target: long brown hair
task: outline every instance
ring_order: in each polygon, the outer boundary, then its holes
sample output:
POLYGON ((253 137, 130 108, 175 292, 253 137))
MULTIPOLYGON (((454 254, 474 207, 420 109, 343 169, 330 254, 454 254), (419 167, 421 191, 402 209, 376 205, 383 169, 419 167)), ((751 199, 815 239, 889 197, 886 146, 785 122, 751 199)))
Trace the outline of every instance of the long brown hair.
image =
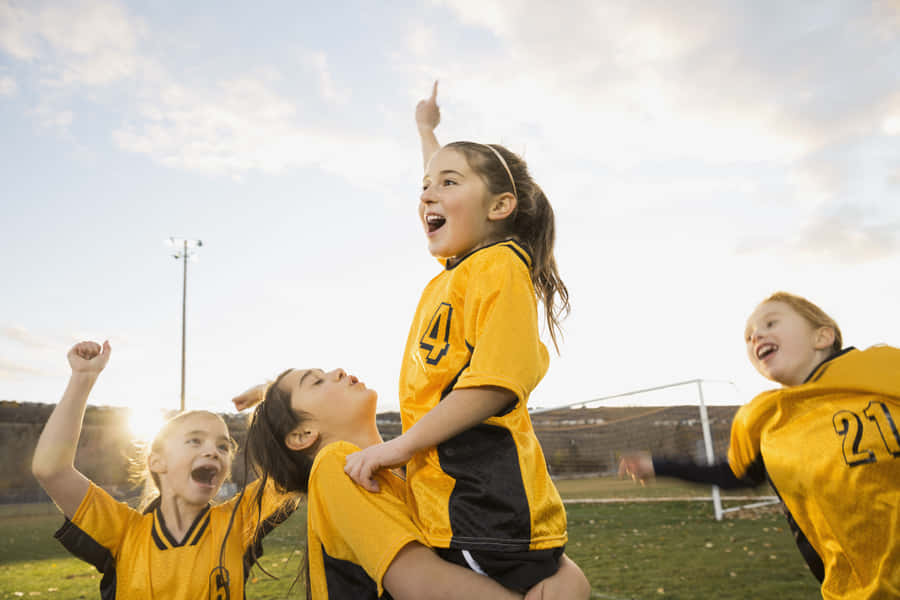
POLYGON ((549 334, 558 353, 558 338, 561 334, 561 322, 570 311, 568 291, 559 274, 554 255, 555 233, 555 221, 553 209, 540 186, 533 180, 523 159, 503 146, 496 144, 489 145, 466 141, 457 141, 444 146, 462 153, 471 168, 483 178, 491 194, 512 193, 517 199, 516 211, 508 218, 508 233, 514 236, 530 254, 532 259, 531 276, 538 299, 543 303, 549 334), (506 165, 495 155, 495 151, 501 155, 506 165))
MULTIPOLYGON (((307 413, 294 411, 291 404, 291 393, 280 388, 280 381, 293 369, 288 369, 280 374, 267 389, 263 401, 257 405, 250 418, 246 439, 246 456, 250 461, 255 472, 261 479, 255 500, 260 506, 267 481, 271 479, 279 491, 307 494, 312 466, 320 445, 318 441, 308 448, 300 451, 289 449, 285 443, 286 436, 310 417, 307 413)), ((307 548, 300 570, 305 575, 307 599, 311 597, 307 548)))

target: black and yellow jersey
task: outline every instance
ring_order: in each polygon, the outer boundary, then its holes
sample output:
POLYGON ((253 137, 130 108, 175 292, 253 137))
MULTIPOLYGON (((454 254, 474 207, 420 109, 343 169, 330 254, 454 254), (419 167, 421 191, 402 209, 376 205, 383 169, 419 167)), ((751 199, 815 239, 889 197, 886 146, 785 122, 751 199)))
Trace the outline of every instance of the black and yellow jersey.
POLYGON ((507 240, 476 250, 435 277, 424 289, 409 333, 401 367, 399 393, 403 430, 410 428, 454 389, 494 386, 511 390, 518 400, 505 411, 431 449, 416 454, 406 466, 413 518, 432 547, 511 552, 557 548, 566 543, 566 517, 561 499, 548 474, 545 459, 527 411, 527 398, 548 369, 549 357, 545 346, 539 339, 536 296, 530 275, 530 255, 514 241, 507 240))
POLYGON ((165 598, 169 600, 238 600, 244 598, 244 587, 251 563, 251 554, 262 555, 261 538, 290 515, 294 506, 289 496, 278 493, 270 483, 263 494, 261 514, 254 499, 260 481, 248 485, 243 496, 215 506, 209 505, 199 514, 183 539, 175 540, 167 528, 157 500, 143 513, 115 500, 103 489, 92 483, 74 516, 57 531, 56 536, 72 554, 94 565, 103 575, 100 586, 101 596, 104 600, 123 599, 165 598), (224 570, 219 569, 220 550, 235 504, 240 501, 224 552, 224 570), (259 537, 254 537, 258 525, 261 529, 259 537))
POLYGON ((314 599, 346 599, 373 600, 391 597, 382 587, 383 577, 399 551, 410 542, 426 543, 413 521, 406 500, 405 484, 402 478, 387 470, 376 473, 382 491, 373 494, 359 486, 344 472, 346 456, 360 449, 348 442, 336 442, 323 447, 317 455, 312 468, 309 481, 307 527, 310 588, 314 599))
POLYGON ((794 520, 820 559, 823 569, 822 592, 824 599, 900 598, 900 349, 881 345, 863 351, 851 349, 819 366, 804 384, 762 393, 737 412, 732 428, 728 462, 736 478, 743 479, 762 461, 770 479, 794 520))

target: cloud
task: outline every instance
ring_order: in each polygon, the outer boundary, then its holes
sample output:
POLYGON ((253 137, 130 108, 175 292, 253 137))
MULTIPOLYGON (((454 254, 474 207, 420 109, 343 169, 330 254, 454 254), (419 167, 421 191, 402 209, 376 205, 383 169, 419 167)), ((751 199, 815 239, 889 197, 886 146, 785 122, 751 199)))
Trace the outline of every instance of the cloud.
POLYGON ((766 253, 791 257, 805 261, 819 262, 824 261, 837 264, 856 264, 884 259, 900 253, 900 217, 892 221, 885 219, 883 214, 876 211, 866 211, 858 206, 843 205, 835 209, 815 213, 796 233, 783 237, 763 236, 747 239, 739 245, 738 253, 766 253))
POLYGON ((318 89, 322 99, 330 103, 334 103, 340 105, 347 105, 350 99, 350 94, 349 90, 343 89, 338 89, 329 70, 327 55, 323 52, 310 52, 304 57, 304 61, 307 66, 313 69, 318 83, 318 89))
POLYGON ((555 153, 576 158, 584 155, 623 170, 651 160, 688 159, 717 165, 738 162, 790 163, 842 139, 870 132, 880 127, 879 103, 894 81, 896 51, 870 43, 865 34, 873 26, 864 7, 837 5, 818 9, 770 3, 567 3, 557 6, 531 0, 445 0, 440 3, 463 23, 489 31, 501 47, 491 53, 454 47, 450 37, 420 62, 437 62, 437 55, 460 56, 455 60, 444 60, 447 98, 475 114, 502 115, 504 131, 522 131, 532 144, 567 140, 552 149, 555 153), (840 34, 852 22, 854 35, 840 34), (873 61, 871 55, 883 53, 885 58, 873 61))
POLYGON ((29 110, 28 114, 35 118, 41 127, 49 129, 54 129, 61 133, 67 132, 74 119, 73 113, 71 110, 58 107, 45 103, 29 110))
POLYGON ((88 85, 103 85, 134 76, 138 71, 141 60, 137 53, 138 42, 144 28, 139 20, 128 15, 119 3, 103 0, 28 3, 23 6, 15 6, 8 1, 0 0, 0 47, 15 58, 39 65, 46 74, 42 82, 49 86, 88 85))
POLYGON ((406 157, 405 149, 387 139, 329 130, 301 123, 295 104, 270 88, 266 83, 249 77, 220 83, 211 94, 171 84, 161 91, 156 101, 143 105, 141 118, 112 132, 115 143, 124 150, 144 154, 169 167, 218 174, 238 175, 253 170, 276 173, 295 167, 316 167, 328 172, 345 175, 349 164, 359 164, 362 171, 354 174, 389 180, 400 155, 406 157))
POLYGON ((58 344, 44 337, 35 334, 22 327, 13 325, 0 328, 0 337, 17 342, 30 348, 43 349, 54 347, 58 344))
POLYGON ((0 76, 0 96, 9 96, 14 95, 17 91, 17 84, 15 80, 11 77, 7 76, 0 76))
POLYGON ((36 376, 41 377, 54 376, 55 374, 48 371, 19 364, 0 358, 0 380, 4 380, 8 381, 15 380, 20 380, 26 377, 31 377, 36 376))

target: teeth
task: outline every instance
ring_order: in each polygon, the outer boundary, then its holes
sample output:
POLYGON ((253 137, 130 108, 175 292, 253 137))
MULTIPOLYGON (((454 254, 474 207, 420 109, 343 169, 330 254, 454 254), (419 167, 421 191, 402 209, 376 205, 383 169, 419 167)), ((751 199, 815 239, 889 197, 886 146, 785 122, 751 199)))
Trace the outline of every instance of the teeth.
POLYGON ((760 346, 757 352, 757 358, 761 359, 766 357, 768 355, 777 350, 777 346, 773 344, 765 344, 760 346))
POLYGON ((443 217, 439 215, 429 214, 431 215, 426 215, 426 222, 431 223, 435 223, 440 222, 444 220, 444 217, 443 217))

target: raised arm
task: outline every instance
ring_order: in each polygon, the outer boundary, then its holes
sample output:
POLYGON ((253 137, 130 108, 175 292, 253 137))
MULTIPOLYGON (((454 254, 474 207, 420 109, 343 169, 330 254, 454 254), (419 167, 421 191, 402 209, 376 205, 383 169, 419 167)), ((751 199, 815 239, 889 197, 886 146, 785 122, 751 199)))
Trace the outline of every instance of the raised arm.
POLYGON ((511 391, 503 388, 487 386, 454 390, 430 410, 405 433, 388 442, 372 446, 348 456, 345 472, 360 485, 373 492, 379 489, 373 475, 380 469, 404 465, 417 452, 437 445, 497 414, 516 401, 516 395, 511 391))
POLYGON ((107 340, 102 346, 93 342, 82 342, 72 347, 67 356, 72 372, 62 398, 51 414, 38 441, 32 463, 32 473, 51 498, 68 518, 73 517, 90 486, 90 481, 74 467, 74 461, 82 426, 87 398, 100 373, 107 363, 112 350, 107 340))
POLYGON ((430 97, 422 100, 417 104, 415 112, 416 123, 420 138, 423 158, 423 166, 427 168, 428 163, 431 158, 441 147, 435 135, 434 130, 440 122, 440 110, 436 102, 438 83, 436 80, 433 85, 433 89, 430 97))

